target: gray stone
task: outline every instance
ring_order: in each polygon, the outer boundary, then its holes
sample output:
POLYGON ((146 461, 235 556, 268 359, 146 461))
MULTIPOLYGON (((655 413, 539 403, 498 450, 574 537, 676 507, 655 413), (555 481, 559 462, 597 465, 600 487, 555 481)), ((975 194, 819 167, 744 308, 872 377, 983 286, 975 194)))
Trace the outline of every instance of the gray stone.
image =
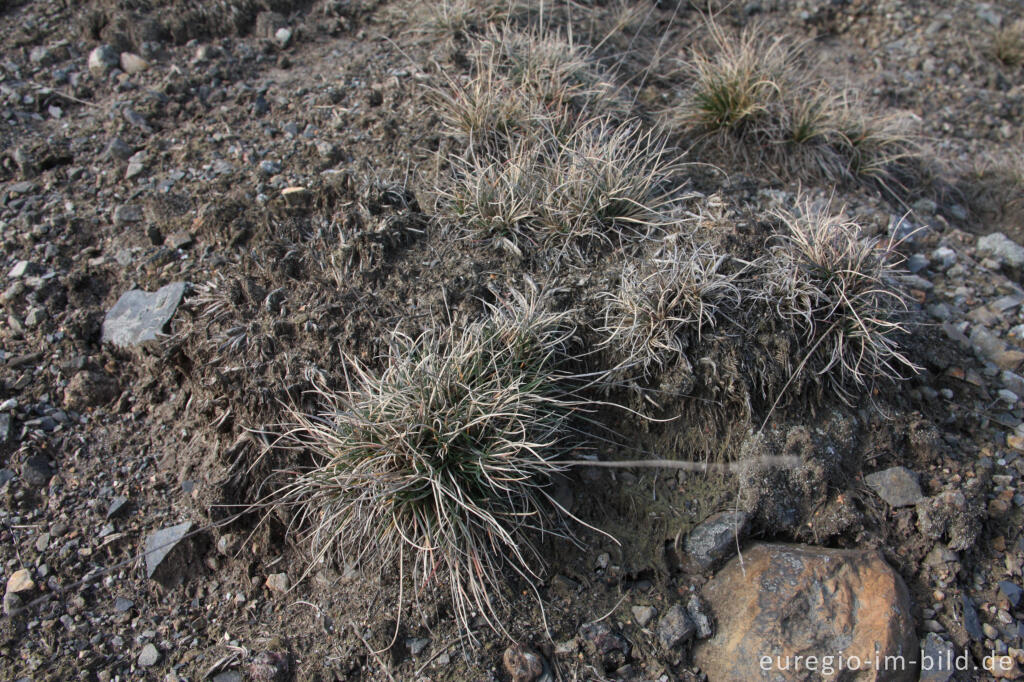
POLYGON ((160 661, 161 655, 156 646, 151 643, 144 646, 138 657, 138 664, 143 667, 150 667, 155 665, 160 661))
POLYGON ((927 268, 930 264, 929 259, 924 254, 916 253, 909 257, 906 262, 906 269, 911 273, 915 274, 927 268))
POLYGON ((931 632, 921 641, 922 658, 919 682, 947 682, 952 676, 955 669, 955 656, 952 646, 937 634, 931 632))
POLYGON ((21 479, 25 484, 35 488, 41 488, 46 486, 53 475, 53 471, 47 457, 38 454, 30 456, 24 461, 21 471, 21 479))
POLYGON ((292 40, 293 36, 293 29, 286 27, 278 28, 274 35, 276 42, 283 48, 288 47, 292 40))
POLYGON ((125 508, 129 498, 126 496, 116 496, 111 501, 106 514, 106 518, 111 518, 120 513, 125 508))
POLYGON ((142 150, 132 155, 129 160, 125 173, 125 179, 131 179, 140 175, 146 171, 146 163, 148 156, 144 150, 142 150))
POLYGON ((15 196, 29 194, 36 191, 38 187, 34 182, 28 181, 20 181, 8 186, 7 189, 8 193, 15 196))
POLYGON ((699 639, 706 639, 712 636, 713 629, 710 617, 707 615, 706 610, 702 601, 696 594, 692 594, 686 605, 687 613, 696 626, 696 634, 699 639))
POLYGON ((6 616, 10 617, 18 613, 21 609, 23 605, 22 599, 16 593, 6 592, 3 597, 3 611, 6 616))
POLYGON ((600 656, 603 664, 608 668, 617 668, 625 663, 631 649, 629 642, 610 626, 601 622, 583 624, 579 629, 579 633, 586 647, 592 648, 595 653, 600 656))
POLYGON ((227 556, 233 556, 240 549, 241 543, 239 537, 233 533, 226 533, 218 539, 216 545, 217 551, 221 554, 227 556))
POLYGON ((690 532, 685 541, 685 549, 688 556, 701 570, 707 570, 719 561, 728 557, 735 551, 738 534, 741 538, 747 527, 748 516, 744 511, 722 512, 709 517, 690 532))
POLYGON ((47 531, 39 535, 36 540, 34 544, 36 551, 41 553, 46 551, 49 546, 50 542, 50 535, 47 531))
POLYGON ((125 107, 122 111, 122 116, 130 125, 143 131, 149 133, 153 132, 151 127, 148 123, 146 117, 131 108, 125 107))
POLYGON ((127 612, 133 608, 134 604, 132 601, 123 597, 116 597, 114 604, 114 608, 116 612, 123 613, 127 612))
POLYGON ((1003 371, 1000 375, 1000 380, 1004 387, 1015 393, 1019 396, 1024 394, 1024 377, 1016 373, 1009 371, 1003 371))
POLYGON ((916 473, 902 466, 897 466, 882 471, 874 472, 866 476, 864 480, 870 488, 890 506, 895 508, 917 504, 923 497, 916 473))
POLYGON ((1022 593, 1022 588, 1015 583, 1003 580, 998 583, 999 592, 1009 601, 1011 606, 1015 608, 1020 604, 1022 593))
POLYGON ((954 265, 957 261, 957 255, 955 251, 947 247, 939 247, 932 252, 931 257, 931 261, 935 264, 936 268, 943 271, 948 269, 954 265))
POLYGON ((975 325, 972 329, 970 335, 969 340, 975 352, 986 358, 993 360, 1006 350, 1006 344, 997 336, 981 325, 975 325))
POLYGON ((1003 233, 997 232, 979 238, 977 245, 978 255, 985 257, 989 257, 1003 265, 1013 268, 1019 268, 1024 266, 1024 247, 1011 240, 1003 233))
POLYGON ((32 274, 35 270, 35 266, 27 260, 19 260, 12 268, 9 272, 8 277, 12 279, 18 279, 23 277, 28 274, 32 274))
POLYGON ((114 211, 112 217, 113 221, 116 226, 124 226, 129 224, 141 222, 144 217, 142 209, 138 206, 126 204, 117 207, 114 211))
POLYGON ((408 638, 404 641, 412 656, 418 656, 429 644, 431 640, 424 638, 408 638))
POLYGON ((58 57, 49 47, 40 45, 33 48, 29 54, 29 61, 33 64, 42 67, 48 66, 58 61, 58 57))
POLYGON ((0 445, 8 443, 12 440, 13 435, 12 426, 12 419, 9 413, 3 412, 5 413, 0 413, 0 445))
POLYGON ((984 636, 978 615, 973 603, 966 594, 961 594, 962 618, 964 628, 969 636, 976 642, 981 642, 984 638, 984 636))
POLYGON ((114 137, 108 144, 106 151, 108 157, 124 161, 132 157, 135 152, 135 148, 118 138, 114 137))
POLYGON ((35 328, 41 325, 46 320, 48 316, 44 308, 37 307, 31 307, 27 313, 25 319, 25 326, 28 328, 35 328))
POLYGON ((159 530, 152 533, 147 537, 145 545, 145 557, 147 577, 153 578, 167 557, 185 537, 192 528, 192 522, 187 521, 177 525, 159 530))
POLYGON ((113 69, 120 65, 120 57, 116 50, 110 45, 101 45, 90 52, 88 59, 88 69, 95 77, 104 77, 113 69))
POLYGON ((175 313, 186 289, 186 283, 176 282, 165 286, 153 293, 137 290, 132 290, 124 293, 107 314, 102 325, 102 341, 123 347, 130 347, 156 340, 175 313))
POLYGON ((641 627, 645 627, 657 614, 657 609, 651 606, 635 605, 631 607, 631 611, 634 621, 641 627))
POLYGON ((675 604, 660 618, 657 628, 659 639, 666 649, 673 649, 684 642, 692 638, 697 633, 697 628, 682 605, 675 604))
POLYGON ((270 160, 264 160, 259 163, 259 168, 262 173, 268 176, 271 176, 281 172, 282 167, 280 163, 270 160))

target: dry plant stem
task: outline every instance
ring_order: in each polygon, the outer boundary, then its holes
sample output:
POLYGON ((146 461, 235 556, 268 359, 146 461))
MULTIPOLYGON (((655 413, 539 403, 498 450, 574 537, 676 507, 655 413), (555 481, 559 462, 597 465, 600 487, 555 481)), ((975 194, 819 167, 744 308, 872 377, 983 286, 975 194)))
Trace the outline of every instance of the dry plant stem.
POLYGON ((648 468, 702 472, 709 470, 720 470, 734 473, 742 471, 750 465, 763 465, 768 467, 793 468, 800 466, 803 462, 799 457, 791 456, 765 456, 753 459, 731 462, 703 462, 661 459, 653 460, 592 461, 575 461, 568 463, 572 466, 625 469, 632 468, 648 468))

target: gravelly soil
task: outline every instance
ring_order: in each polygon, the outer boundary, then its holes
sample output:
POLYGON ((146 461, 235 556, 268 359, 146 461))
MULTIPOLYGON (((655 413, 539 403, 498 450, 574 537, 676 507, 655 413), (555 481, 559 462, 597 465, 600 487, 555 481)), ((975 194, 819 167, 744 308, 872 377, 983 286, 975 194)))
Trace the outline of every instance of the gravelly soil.
MULTIPOLYGON (((566 269, 505 253, 447 230, 435 192, 460 144, 442 125, 434 90, 467 73, 466 36, 432 27, 429 7, 403 2, 234 3, 0 2, 0 226, 6 321, 0 321, 0 554, 4 578, 28 568, 35 589, 5 599, 0 634, 2 679, 207 679, 234 672, 253 679, 511 679, 501 662, 508 640, 482 626, 469 644, 460 636, 442 594, 399 608, 394 579, 362 574, 358 566, 308 565, 304 545, 285 534, 288 518, 258 507, 267 475, 297 462, 250 434, 282 422, 285 403, 309 407, 307 369, 316 368, 337 383, 342 352, 374 364, 392 330, 411 332, 476 315, 504 289, 542 282, 562 307, 579 306, 581 330, 630 254, 610 248, 566 269), (103 315, 130 288, 154 290, 176 280, 192 285, 164 340, 132 351, 100 343, 103 315), (187 519, 197 529, 157 581, 148 578, 140 553, 148 534, 187 519), (88 54, 101 43, 149 62, 138 72, 90 73, 88 54), (286 573, 291 591, 270 590, 267 577, 286 573), (328 243, 339 225, 348 245, 328 243)), ((512 637, 539 650, 558 679, 701 679, 686 650, 664 651, 652 630, 635 624, 630 607, 684 602, 707 578, 682 560, 678 540, 713 511, 743 506, 753 514, 752 536, 840 547, 877 547, 911 587, 919 636, 932 631, 976 656, 1007 651, 1024 666, 1024 613, 999 592, 999 581, 1020 582, 1024 560, 1020 348, 1024 344, 1022 264, 979 247, 979 236, 997 232, 1024 239, 1021 169, 1024 71, 992 58, 993 35, 1024 12, 1019 3, 765 1, 725 7, 718 20, 811 41, 805 51, 828 77, 849 83, 877 109, 913 113, 926 140, 928 179, 891 193, 870 185, 816 187, 735 169, 695 170, 687 181, 709 237, 749 255, 764 247, 767 215, 802 194, 841 205, 871 235, 899 225, 922 228, 900 246, 913 266, 914 326, 903 343, 920 373, 847 405, 812 384, 772 411, 773 397, 733 391, 746 366, 723 331, 693 347, 711 401, 693 402, 671 392, 683 378, 661 377, 665 401, 650 416, 683 418, 664 423, 633 419, 614 409, 598 416, 615 435, 595 449, 603 459, 729 457, 767 417, 761 447, 773 454, 801 454, 814 466, 763 478, 585 469, 564 484, 575 515, 609 534, 580 531, 580 546, 547 540, 543 611, 527 588, 510 580, 512 637), (964 493, 945 530, 923 525, 916 507, 891 509, 864 484, 862 474, 900 464, 918 472, 925 497, 964 493), (608 656, 580 627, 601 618, 631 644, 629 656, 608 656), (964 599, 974 605, 984 631, 965 628, 964 599)), ((703 24, 692 7, 642 3, 632 23, 598 49, 649 121, 679 97, 678 61, 703 24)), ((571 21, 580 39, 597 44, 618 13, 601 5, 581 8, 571 21)))

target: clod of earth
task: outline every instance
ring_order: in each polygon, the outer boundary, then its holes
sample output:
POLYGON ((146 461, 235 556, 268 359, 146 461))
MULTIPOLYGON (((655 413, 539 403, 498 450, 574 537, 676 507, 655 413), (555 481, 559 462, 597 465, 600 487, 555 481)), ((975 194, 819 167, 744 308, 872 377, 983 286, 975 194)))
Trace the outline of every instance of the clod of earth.
POLYGON ((120 347, 131 347, 155 340, 162 334, 165 327, 173 316, 185 292, 187 285, 181 281, 162 286, 158 291, 151 293, 140 290, 132 290, 123 294, 107 314, 102 325, 102 340, 120 347))
POLYGON ((795 669, 792 657, 809 652, 861 657, 862 661, 875 660, 875 656, 906 656, 906 670, 888 671, 864 670, 858 680, 916 681, 916 655, 918 645, 908 591, 902 579, 876 552, 857 550, 836 550, 797 545, 759 543, 744 551, 742 559, 734 558, 705 586, 704 595, 719 625, 716 635, 697 646, 694 660, 711 680, 741 680, 762 678, 762 656, 770 655, 775 669, 784 669, 789 656, 787 680, 820 680, 820 670, 795 669))

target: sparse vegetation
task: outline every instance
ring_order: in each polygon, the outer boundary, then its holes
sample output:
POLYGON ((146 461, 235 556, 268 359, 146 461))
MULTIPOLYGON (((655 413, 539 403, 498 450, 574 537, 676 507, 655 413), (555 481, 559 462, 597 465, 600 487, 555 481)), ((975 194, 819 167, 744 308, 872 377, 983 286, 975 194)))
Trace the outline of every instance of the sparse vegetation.
POLYGON ((323 412, 314 416, 297 411, 282 440, 310 451, 314 463, 283 488, 281 500, 300 509, 294 524, 308 534, 317 558, 329 556, 388 574, 398 569, 402 585, 415 592, 440 586, 450 592, 456 618, 467 630, 475 613, 500 630, 505 568, 532 585, 543 570, 533 542, 537 534, 561 534, 561 519, 569 514, 547 492, 552 476, 564 469, 558 458, 569 448, 565 421, 576 402, 563 363, 574 330, 566 325, 567 315, 542 312, 535 301, 516 295, 506 304, 492 308, 490 316, 459 331, 428 331, 413 339, 396 333, 383 371, 373 372, 351 357, 349 385, 340 391, 318 385, 323 412))
POLYGON ((807 46, 765 36, 755 28, 747 28, 737 38, 711 20, 707 24, 709 48, 695 47, 687 59, 685 71, 692 84, 681 103, 667 112, 670 123, 677 131, 694 138, 699 149, 750 169, 768 169, 787 177, 836 183, 858 178, 874 180, 889 188, 896 167, 918 152, 904 117, 872 114, 851 92, 830 86, 805 64, 807 46))
POLYGON ((993 37, 991 49, 993 56, 1004 65, 1015 68, 1024 64, 1024 20, 1016 20, 1005 25, 997 31, 993 37))
POLYGON ((493 159, 472 153, 454 162, 455 175, 449 187, 440 192, 450 214, 475 238, 487 238, 521 255, 525 246, 548 250, 558 258, 578 258, 588 245, 597 242, 612 243, 644 236, 664 222, 675 190, 671 180, 681 167, 662 136, 655 131, 643 130, 635 120, 616 125, 606 120, 595 120, 579 126, 563 143, 553 133, 540 131, 513 144, 506 158, 493 159))
POLYGON ((714 327, 726 308, 740 303, 741 293, 737 272, 727 273, 724 267, 729 258, 719 253, 709 244, 680 244, 674 240, 662 248, 646 263, 627 262, 623 268, 618 289, 604 296, 603 325, 597 330, 601 338, 600 347, 611 351, 618 361, 614 372, 647 378, 670 365, 684 354, 689 337, 699 338, 706 328, 714 327))
POLYGON ((851 398, 853 389, 871 389, 877 382, 895 380, 916 367, 900 350, 896 335, 906 331, 899 317, 907 311, 907 299, 897 280, 897 265, 900 259, 891 242, 860 238, 858 226, 840 213, 834 214, 805 202, 794 212, 779 212, 778 216, 786 230, 768 258, 764 259, 765 287, 760 294, 776 316, 792 325, 802 340, 802 360, 795 372, 807 370, 824 377, 836 395, 851 398))

